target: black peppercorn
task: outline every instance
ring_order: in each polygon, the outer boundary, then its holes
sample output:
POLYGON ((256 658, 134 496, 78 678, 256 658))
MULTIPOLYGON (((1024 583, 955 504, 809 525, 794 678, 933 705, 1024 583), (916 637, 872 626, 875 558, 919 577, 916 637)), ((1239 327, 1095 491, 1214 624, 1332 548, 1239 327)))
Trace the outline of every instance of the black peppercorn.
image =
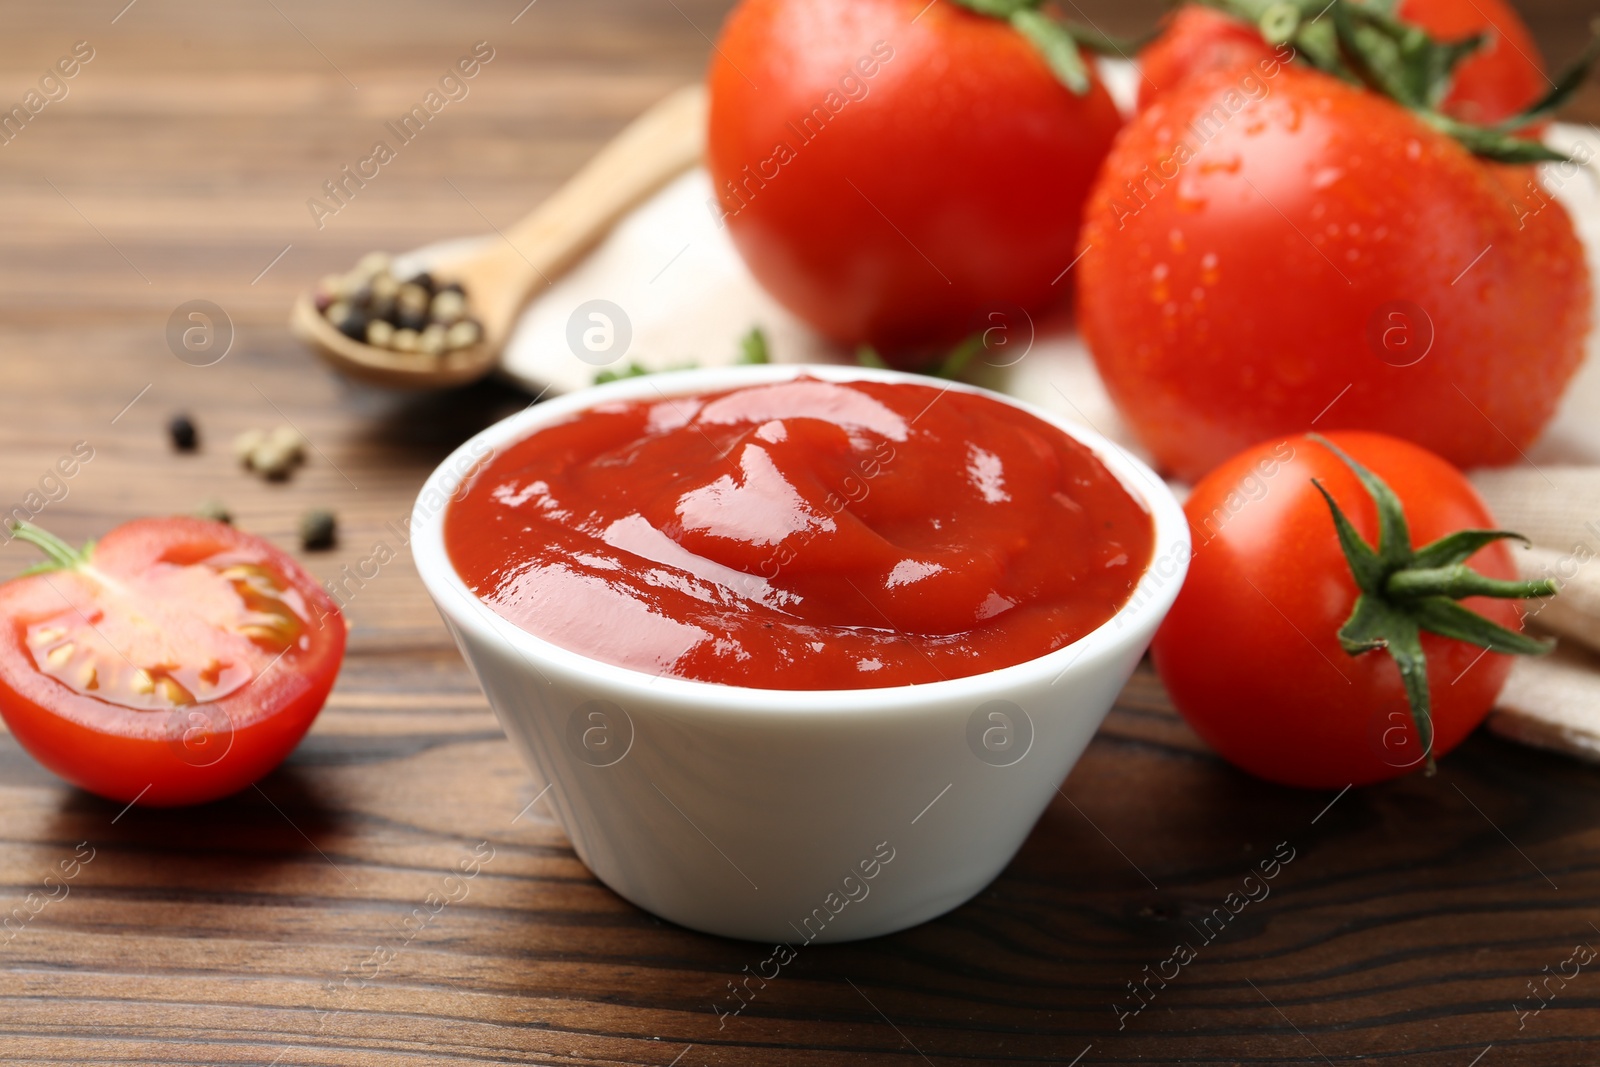
POLYGON ((315 509, 304 513, 300 523, 300 534, 302 547, 307 550, 319 550, 331 548, 335 545, 337 538, 337 522, 333 513, 323 509, 315 509))
POLYGON ((330 319, 339 331, 352 339, 364 341, 366 332, 367 316, 352 306, 346 305, 347 311, 335 318, 330 313, 330 319))
POLYGON ((189 416, 181 413, 173 416, 168 425, 168 431, 174 448, 179 451, 187 452, 195 450, 198 444, 198 435, 196 427, 189 416))

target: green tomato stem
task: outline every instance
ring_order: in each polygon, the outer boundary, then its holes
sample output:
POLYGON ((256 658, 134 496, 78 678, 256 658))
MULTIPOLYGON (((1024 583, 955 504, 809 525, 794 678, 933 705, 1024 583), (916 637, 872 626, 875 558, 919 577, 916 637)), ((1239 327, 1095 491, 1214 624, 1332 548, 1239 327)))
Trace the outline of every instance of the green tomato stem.
POLYGON ((1578 59, 1551 81, 1551 90, 1521 113, 1491 126, 1471 124, 1441 113, 1439 106, 1452 88, 1458 64, 1485 47, 1491 38, 1485 32, 1447 42, 1396 16, 1388 5, 1365 0, 1198 0, 1205 5, 1256 27, 1267 43, 1292 45, 1299 61, 1342 80, 1371 89, 1412 111, 1418 119, 1458 141, 1475 155, 1498 162, 1518 164, 1575 160, 1534 140, 1515 135, 1518 130, 1548 117, 1576 93, 1600 55, 1600 21, 1595 25, 1590 43, 1578 59))
POLYGON ((1097 32, 1076 26, 1046 14, 1041 9, 1045 0, 951 0, 955 4, 979 15, 1006 22, 1031 45, 1046 63, 1057 80, 1076 96, 1085 96, 1093 85, 1091 73, 1080 51, 1080 47, 1102 52, 1127 53, 1120 43, 1097 32))
POLYGON ((36 546, 48 556, 49 562, 28 569, 25 574, 34 574, 57 570, 79 569, 88 565, 94 542, 90 540, 80 551, 54 534, 31 523, 14 521, 10 525, 14 538, 36 546))
POLYGON ((1552 580, 1512 581, 1489 578, 1461 564, 1445 567, 1402 570, 1392 574, 1386 580, 1386 592, 1392 599, 1411 599, 1435 596, 1457 599, 1474 596, 1526 599, 1553 596, 1557 590, 1552 580))
POLYGON ((1363 539, 1332 494, 1317 479, 1312 482, 1327 503, 1336 535, 1360 593, 1350 615, 1337 632, 1342 648, 1351 657, 1384 650, 1397 665, 1419 740, 1427 757, 1427 774, 1434 772, 1431 702, 1421 633, 1428 632, 1505 654, 1541 655, 1551 650, 1551 644, 1508 629, 1458 604, 1461 598, 1481 596, 1509 599, 1552 596, 1557 590, 1550 580, 1510 581, 1490 578, 1465 566, 1465 559, 1486 545, 1505 539, 1527 540, 1516 533, 1496 530, 1460 530, 1419 549, 1413 547, 1400 500, 1383 480, 1319 434, 1307 436, 1330 451, 1354 473, 1377 510, 1380 536, 1376 549, 1363 539))

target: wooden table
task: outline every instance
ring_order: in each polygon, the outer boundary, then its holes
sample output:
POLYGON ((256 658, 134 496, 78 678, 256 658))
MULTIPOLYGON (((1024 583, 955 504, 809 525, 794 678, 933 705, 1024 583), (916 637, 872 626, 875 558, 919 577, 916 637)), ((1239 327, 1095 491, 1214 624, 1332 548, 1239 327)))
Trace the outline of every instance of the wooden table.
MULTIPOLYGON (((60 861, 93 854, 60 898, 0 943, 0 1060, 39 1063, 374 1064, 379 1063, 796 1064, 1212 1062, 1319 1063, 1374 1056, 1419 1065, 1593 1064, 1600 1027, 1600 974, 1582 971, 1538 1014, 1528 985, 1556 972, 1578 942, 1600 945, 1600 778, 1592 768, 1478 735, 1438 773, 1338 796, 1282 790, 1246 778, 1211 756, 1172 712, 1152 675, 1140 673, 1008 872, 970 904, 931 924, 866 944, 809 948, 742 1013, 720 1025, 712 1006, 761 949, 675 929, 625 904, 589 876, 544 810, 401 553, 351 599, 352 649, 338 688, 310 736, 282 769, 234 798, 194 811, 127 810, 66 787, 0 738, 0 905, 18 907, 60 861), (401 923, 483 841, 494 853, 463 898, 409 934, 401 923), (1294 854, 1263 899, 1204 925, 1280 842, 1294 854), (1197 954, 1167 985, 1141 985, 1186 941, 1197 954)), ((305 562, 332 579, 395 537, 422 477, 454 443, 527 399, 491 384, 439 399, 386 396, 336 380, 285 335, 285 311, 296 288, 374 247, 401 248, 515 219, 642 107, 700 71, 725 3, 712 0, 507 0, 462 4, 100 0, 7 7, 0 43, 0 99, 15 100, 80 39, 95 51, 58 99, 0 150, 0 504, 20 503, 58 457, 83 440, 95 455, 39 519, 76 541, 140 514, 189 510, 205 496, 225 499, 242 525, 289 546, 301 510, 332 506, 344 522, 342 546, 305 562), (480 39, 496 52, 469 90, 319 230, 305 204, 480 39), (310 435, 313 461, 289 484, 267 486, 236 469, 226 444, 237 431, 285 419, 310 435), (235 330, 228 357, 204 368, 175 360, 164 339, 169 314, 192 298, 220 304, 235 330), (197 456, 172 455, 162 426, 179 409, 195 415, 206 446, 197 456)), ((1585 5, 1544 2, 1533 20, 1558 59, 1576 50, 1585 5)), ((1108 30, 1136 30, 1150 10, 1096 5, 1108 30)), ((32 562, 26 549, 0 549, 4 576, 32 562)), ((1600 116, 1592 92, 1576 111, 1600 116)))

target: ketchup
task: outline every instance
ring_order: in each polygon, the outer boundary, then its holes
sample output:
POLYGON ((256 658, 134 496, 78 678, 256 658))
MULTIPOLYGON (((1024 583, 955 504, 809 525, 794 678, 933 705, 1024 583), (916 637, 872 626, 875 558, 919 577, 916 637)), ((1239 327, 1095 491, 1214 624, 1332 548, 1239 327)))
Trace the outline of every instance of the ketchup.
POLYGON ((1109 620, 1128 599, 1152 557, 1151 516, 1084 445, 1039 419, 983 395, 907 383, 829 382, 803 377, 715 394, 601 404, 503 449, 450 507, 445 523, 446 549, 465 584, 505 619, 552 643, 595 659, 653 674, 768 689, 846 689, 917 684, 971 675, 1026 661, 1067 645, 1109 620))

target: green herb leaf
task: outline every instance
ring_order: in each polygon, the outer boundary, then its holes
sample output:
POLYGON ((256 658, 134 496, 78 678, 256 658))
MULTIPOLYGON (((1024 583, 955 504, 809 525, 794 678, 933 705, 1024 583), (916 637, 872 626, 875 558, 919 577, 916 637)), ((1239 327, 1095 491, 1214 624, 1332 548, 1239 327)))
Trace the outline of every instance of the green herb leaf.
POLYGON ((984 332, 979 332, 968 337, 954 347, 932 372, 933 376, 950 380, 958 379, 976 354, 985 349, 984 332))
POLYGON ((760 364, 767 364, 771 362, 767 339, 762 329, 758 326, 753 326, 740 342, 740 354, 736 362, 743 365, 760 364))
POLYGON ((631 361, 620 369, 605 368, 596 372, 593 381, 597 385, 649 374, 649 370, 636 362, 631 361))
POLYGON ((875 369, 889 369, 889 365, 881 356, 873 346, 864 344, 857 347, 855 354, 856 361, 859 366, 875 369))

